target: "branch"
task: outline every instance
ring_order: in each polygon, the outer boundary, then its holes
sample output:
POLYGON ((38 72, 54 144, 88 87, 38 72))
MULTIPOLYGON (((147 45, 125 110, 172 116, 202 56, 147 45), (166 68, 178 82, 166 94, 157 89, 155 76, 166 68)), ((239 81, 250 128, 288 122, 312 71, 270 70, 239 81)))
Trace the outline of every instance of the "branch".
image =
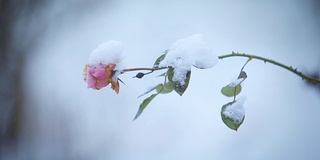
POLYGON ((223 55, 218 57, 220 59, 222 59, 230 57, 245 57, 255 59, 261 60, 265 62, 265 63, 268 62, 275 65, 283 68, 297 75, 303 79, 303 80, 307 80, 307 81, 315 83, 320 84, 320 80, 318 79, 313 78, 306 75, 301 72, 298 71, 297 68, 293 69, 292 66, 287 66, 281 63, 277 62, 273 60, 258 56, 248 54, 240 53, 236 53, 232 52, 232 54, 223 55))
MULTIPOLYGON (((320 80, 306 75, 301 72, 297 70, 297 68, 294 69, 292 66, 287 66, 281 63, 277 62, 273 60, 258 56, 247 54, 241 53, 237 53, 233 52, 230 54, 222 55, 217 58, 221 59, 225 59, 231 57, 246 57, 250 59, 256 59, 266 62, 270 63, 283 68, 295 74, 303 79, 316 84, 320 84, 320 80)), ((161 68, 131 68, 122 70, 122 73, 134 71, 147 70, 151 71, 151 72, 159 70, 167 69, 169 67, 163 67, 161 68)))
POLYGON ((122 73, 134 71, 139 71, 144 70, 153 71, 151 72, 159 70, 167 69, 167 67, 163 67, 161 68, 131 68, 122 70, 122 73))

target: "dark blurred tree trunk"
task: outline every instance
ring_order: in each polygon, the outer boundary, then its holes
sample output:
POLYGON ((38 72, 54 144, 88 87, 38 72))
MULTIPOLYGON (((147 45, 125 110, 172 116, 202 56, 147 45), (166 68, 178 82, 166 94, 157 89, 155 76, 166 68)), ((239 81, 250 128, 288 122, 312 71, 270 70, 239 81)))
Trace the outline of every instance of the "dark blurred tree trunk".
POLYGON ((20 115, 22 110, 24 97, 23 95, 22 78, 22 74, 24 66, 24 61, 26 56, 29 52, 33 45, 35 36, 29 37, 22 33, 18 33, 22 37, 16 38, 17 31, 17 23, 21 21, 25 28, 19 31, 26 31, 28 28, 28 20, 34 11, 42 4, 41 0, 0 0, 0 159, 2 159, 5 154, 7 154, 16 148, 19 133, 20 115))
MULTIPOLYGON (((36 138, 38 132, 32 128, 34 123, 37 119, 31 116, 37 115, 37 112, 33 115, 27 115, 26 110, 30 111, 30 104, 25 104, 25 93, 30 94, 30 91, 24 92, 25 87, 23 82, 24 78, 25 65, 27 58, 33 57, 32 53, 38 42, 44 39, 47 32, 51 30, 56 31, 64 20, 71 20, 76 21, 81 20, 83 14, 88 13, 98 5, 98 1, 90 2, 85 0, 73 1, 68 0, 64 1, 28 0, 0 0, 0 160, 5 159, 26 159, 25 146, 19 147, 21 139, 36 138), (58 3, 62 3, 61 7, 57 12, 52 6, 58 3), (35 137, 29 135, 36 135, 35 137), (25 133, 27 129, 27 134, 25 133)), ((62 147, 66 147, 63 143, 62 147)))

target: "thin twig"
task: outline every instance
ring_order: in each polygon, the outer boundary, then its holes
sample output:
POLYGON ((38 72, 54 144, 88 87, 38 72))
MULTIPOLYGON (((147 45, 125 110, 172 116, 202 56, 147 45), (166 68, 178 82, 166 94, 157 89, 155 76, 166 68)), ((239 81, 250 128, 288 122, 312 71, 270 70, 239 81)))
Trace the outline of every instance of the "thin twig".
POLYGON ((273 60, 258 56, 248 54, 240 53, 236 53, 232 52, 232 54, 223 55, 218 57, 219 59, 223 59, 231 57, 245 57, 255 59, 261 60, 265 62, 265 63, 268 62, 275 65, 283 68, 297 75, 303 79, 314 83, 320 84, 320 80, 318 79, 313 78, 308 76, 297 70, 297 68, 294 69, 292 66, 287 66, 281 63, 277 62, 273 60))
POLYGON ((145 70, 154 71, 166 69, 169 67, 163 67, 161 68, 131 68, 122 70, 122 73, 134 71, 138 71, 145 70))

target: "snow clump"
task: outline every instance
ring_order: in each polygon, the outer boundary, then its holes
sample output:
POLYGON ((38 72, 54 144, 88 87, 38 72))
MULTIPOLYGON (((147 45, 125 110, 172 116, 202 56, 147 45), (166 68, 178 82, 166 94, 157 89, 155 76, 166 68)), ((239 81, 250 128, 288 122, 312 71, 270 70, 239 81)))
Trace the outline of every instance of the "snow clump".
POLYGON ((185 83, 187 73, 191 70, 191 66, 195 66, 197 68, 203 69, 207 69, 212 67, 216 65, 218 61, 218 57, 213 51, 213 50, 204 40, 202 34, 196 34, 177 41, 171 46, 166 55, 163 61, 160 62, 159 67, 166 67, 170 66, 174 68, 174 74, 172 80, 179 83, 180 85, 184 85, 185 83))
POLYGON ((229 86, 231 87, 235 87, 244 81, 244 78, 240 78, 238 79, 234 79, 230 82, 229 86))
POLYGON ((88 63, 91 66, 96 66, 100 64, 105 64, 103 65, 112 64, 116 64, 115 70, 120 71, 122 71, 124 68, 123 58, 124 59, 122 52, 124 51, 124 47, 122 43, 122 42, 114 40, 110 40, 101 44, 95 49, 91 52, 88 63))
POLYGON ((243 96, 242 96, 238 98, 235 102, 230 105, 226 107, 223 113, 225 116, 233 120, 235 122, 233 123, 240 124, 242 122, 245 115, 245 110, 243 106, 244 102, 247 99, 243 96))

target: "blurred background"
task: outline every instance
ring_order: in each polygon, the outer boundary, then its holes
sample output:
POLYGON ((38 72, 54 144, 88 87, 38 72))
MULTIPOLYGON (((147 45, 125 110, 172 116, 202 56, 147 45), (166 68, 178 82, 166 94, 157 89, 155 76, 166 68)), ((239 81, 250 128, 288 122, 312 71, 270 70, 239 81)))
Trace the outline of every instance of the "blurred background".
POLYGON ((188 0, 181 1, 113 0, 57 0, 53 1, 31 0, 0 0, 0 7, 0 95, 0 159, 9 160, 42 160, 73 159, 82 160, 93 159, 97 160, 188 159, 320 159, 320 140, 319 136, 320 108, 319 85, 307 83, 295 75, 281 68, 255 60, 251 61, 245 68, 248 77, 244 83, 241 94, 246 96, 246 119, 237 132, 229 129, 223 124, 220 115, 221 106, 233 100, 220 94, 220 89, 237 76, 246 59, 237 57, 220 60, 217 66, 207 70, 192 69, 192 76, 188 89, 182 97, 174 93, 159 96, 154 99, 136 121, 132 121, 143 98, 136 98, 147 89, 163 79, 155 77, 162 72, 152 74, 140 79, 131 78, 137 73, 126 73, 120 77, 126 84, 121 84, 119 96, 107 87, 99 91, 88 89, 83 80, 83 69, 92 50, 105 41, 114 39, 124 42, 127 68, 140 67, 151 67, 155 59, 171 46, 176 40, 195 34, 202 34, 208 43, 212 45, 218 55, 228 54, 234 51, 257 55, 275 60, 294 67, 314 77, 319 77, 320 57, 320 0, 275 0, 263 1, 245 0, 235 1, 213 0, 202 1, 188 0))

